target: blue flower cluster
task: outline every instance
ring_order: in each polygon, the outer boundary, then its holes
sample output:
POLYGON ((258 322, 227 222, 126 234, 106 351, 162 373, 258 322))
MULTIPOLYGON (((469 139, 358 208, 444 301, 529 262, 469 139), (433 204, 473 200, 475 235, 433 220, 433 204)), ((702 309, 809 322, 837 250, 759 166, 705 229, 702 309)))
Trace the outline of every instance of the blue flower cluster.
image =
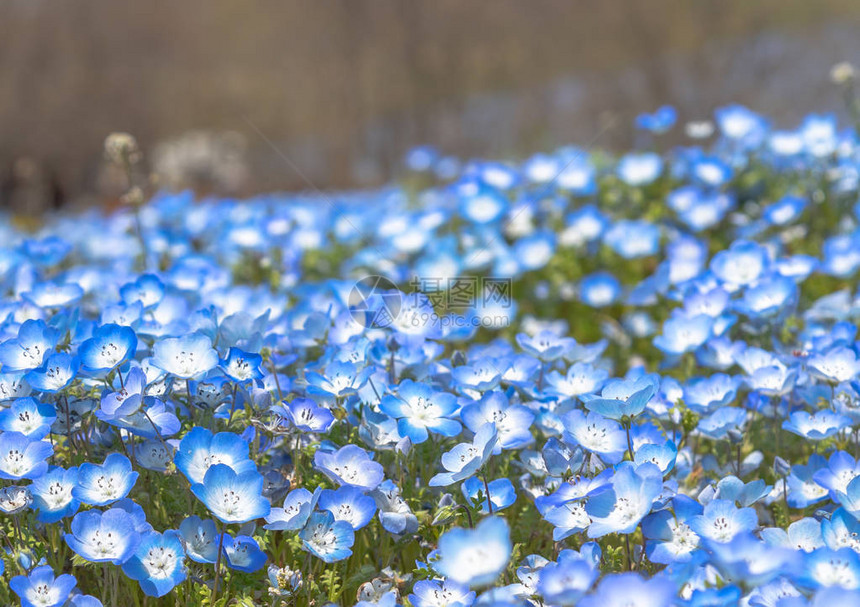
POLYGON ((636 119, 645 147, 618 158, 567 147, 517 163, 460 160, 420 147, 406 157, 411 172, 402 185, 369 192, 194 201, 190 194, 160 194, 144 205, 103 217, 95 212, 49 217, 37 236, 0 226, 0 603, 43 607, 136 604, 155 596, 183 605, 539 606, 634 607, 733 605, 779 607, 860 604, 860 292, 860 139, 830 116, 809 115, 795 130, 779 130, 747 108, 732 105, 716 112, 714 130, 695 124, 689 146, 667 149, 660 138, 677 120, 669 106, 636 119))

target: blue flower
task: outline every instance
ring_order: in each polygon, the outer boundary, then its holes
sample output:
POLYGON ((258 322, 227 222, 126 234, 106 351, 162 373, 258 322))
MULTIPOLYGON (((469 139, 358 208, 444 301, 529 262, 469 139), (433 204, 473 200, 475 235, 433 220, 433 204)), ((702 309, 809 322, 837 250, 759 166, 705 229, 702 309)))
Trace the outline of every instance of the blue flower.
POLYGON ((436 390, 425 384, 419 384, 407 379, 398 386, 397 395, 388 394, 382 397, 379 408, 385 413, 398 420, 398 430, 402 436, 406 436, 415 444, 423 443, 429 436, 428 431, 448 437, 455 436, 461 432, 461 424, 450 417, 458 410, 456 397, 452 394, 436 390))
POLYGON ((187 556, 197 563, 216 563, 220 536, 215 521, 210 519, 204 520, 197 516, 188 516, 179 526, 178 533, 187 556))
POLYGON ((56 411, 53 405, 40 402, 31 397, 27 397, 15 400, 9 408, 0 411, 0 430, 8 432, 19 432, 31 440, 38 440, 47 436, 56 418, 56 411))
POLYGON ((700 314, 689 316, 682 312, 676 312, 663 324, 663 333, 653 339, 654 345, 664 353, 675 356, 679 356, 687 352, 696 350, 712 337, 714 325, 714 319, 708 315, 700 314))
POLYGON ((540 570, 537 589, 542 598, 550 604, 567 606, 576 604, 588 591, 598 576, 599 572, 593 565, 583 558, 564 558, 561 554, 557 563, 549 563, 540 570))
POLYGON ((341 485, 352 486, 365 491, 371 491, 377 487, 384 478, 384 469, 379 463, 373 461, 367 451, 355 445, 349 444, 332 453, 321 450, 317 450, 314 456, 314 466, 335 482, 341 485))
POLYGON ((833 382, 848 382, 856 378, 860 372, 860 361, 853 349, 842 346, 837 346, 824 353, 816 353, 807 358, 807 365, 812 373, 826 380, 833 382))
POLYGON ((130 327, 113 324, 107 324, 98 328, 93 332, 93 336, 82 343, 78 350, 81 366, 88 371, 97 372, 111 371, 134 356, 138 342, 136 334, 130 327))
POLYGON ((590 452, 598 455, 605 463, 615 464, 621 460, 627 448, 626 432, 618 422, 604 417, 600 414, 592 411, 587 414, 577 409, 573 409, 563 417, 565 441, 574 446, 578 445, 590 452))
POLYGON ((56 576, 50 566, 40 566, 35 568, 27 575, 14 576, 9 582, 9 587, 17 594, 20 599, 22 607, 58 607, 65 604, 77 582, 74 576, 67 574, 56 576))
POLYGON ((141 541, 141 536, 136 530, 134 517, 122 508, 114 507, 104 512, 92 510, 76 514, 71 523, 71 532, 64 535, 65 541, 72 550, 86 560, 93 562, 107 562, 120 566, 132 557, 141 541))
POLYGON ((441 463, 447 472, 437 474, 429 480, 429 486, 446 486, 465 479, 475 474, 489 458, 498 442, 498 434, 494 423, 486 423, 477 430, 472 442, 458 444, 453 449, 441 455, 441 463))
POLYGON ((657 134, 664 133, 671 129, 677 119, 677 112, 673 106, 665 105, 658 108, 653 114, 644 113, 637 116, 635 122, 637 128, 657 134))
POLYGON ((791 413, 789 420, 783 421, 782 428, 810 440, 822 440, 828 438, 845 429, 851 427, 852 419, 829 410, 823 409, 811 414, 802 410, 791 413))
POLYGON ((217 518, 227 524, 236 523, 240 524, 266 517, 270 512, 270 502, 262 496, 263 478, 256 470, 238 473, 226 464, 215 464, 206 471, 203 482, 191 485, 191 491, 209 510, 217 518))
POLYGON ((353 394, 365 384, 373 369, 369 367, 361 369, 356 364, 349 362, 333 362, 326 366, 324 375, 309 371, 305 373, 305 377, 308 382, 308 394, 339 398, 353 394))
POLYGON ((734 377, 721 373, 717 373, 708 377, 692 379, 684 385, 683 393, 684 403, 697 414, 707 414, 719 408, 730 404, 737 396, 739 381, 734 377))
POLYGON ((263 374, 260 368, 262 364, 262 356, 258 354, 247 352, 235 347, 231 347, 226 358, 220 362, 220 366, 226 375, 235 381, 243 383, 253 380, 262 378, 263 374))
POLYGON ((181 379, 196 379, 216 367, 219 363, 218 354, 212 347, 212 341, 208 336, 202 333, 192 333, 182 337, 167 338, 157 341, 153 348, 152 364, 157 367, 181 379))
POLYGON ((42 440, 32 440, 18 432, 9 431, 0 433, 0 478, 13 480, 28 479, 34 480, 43 475, 48 469, 47 458, 53 454, 53 448, 50 442, 42 440))
POLYGON ((398 536, 408 533, 414 533, 418 530, 419 524, 416 516, 412 511, 405 499, 402 497, 400 488, 391 480, 384 480, 372 493, 378 509, 378 517, 384 529, 390 533, 398 536))
POLYGON ((40 522, 53 523, 76 513, 80 505, 80 501, 74 497, 73 491, 77 484, 78 474, 78 468, 74 467, 67 470, 60 468, 53 468, 35 480, 30 486, 30 490, 33 496, 34 506, 37 511, 37 518, 40 522))
POLYGON ((475 529, 454 528, 440 536, 438 544, 438 560, 433 563, 433 568, 440 574, 456 582, 473 587, 491 584, 508 565, 512 549, 509 526, 504 519, 497 517, 489 517, 480 522, 475 529))
POLYGON ((336 520, 330 511, 313 512, 304 527, 299 534, 303 549, 327 563, 335 562, 349 557, 352 553, 351 548, 354 542, 354 532, 352 526, 344 520, 336 520))
POLYGON ((654 464, 646 463, 638 466, 629 462, 622 462, 616 469, 610 484, 592 493, 587 502, 585 508, 592 521, 588 529, 588 537, 597 538, 610 533, 632 533, 643 519, 650 511, 654 502, 662 490, 662 473, 654 464))
POLYGON ((269 514, 265 517, 267 522, 266 529, 273 530, 297 530, 303 528, 315 506, 319 496, 311 494, 307 489, 298 488, 289 492, 284 500, 282 508, 272 508, 269 514))
POLYGON ((569 368, 566 374, 562 376, 558 371, 554 370, 545 376, 545 393, 563 398, 573 398, 581 395, 599 391, 609 376, 609 372, 601 368, 597 368, 590 364, 582 362, 577 362, 569 368))
POLYGON ((73 491, 74 498, 86 504, 97 506, 104 506, 123 498, 127 495, 135 483, 139 475, 136 471, 133 471, 131 463, 127 457, 118 453, 110 453, 101 465, 96 465, 88 462, 82 463, 78 470, 77 484, 73 491))
POLYGON ((496 391, 484 393, 479 402, 464 406, 460 415, 465 425, 474 432, 478 432, 483 425, 490 423, 494 423, 498 436, 497 448, 502 449, 517 449, 533 442, 534 438, 531 432, 531 426, 535 416, 533 412, 524 406, 517 404, 510 404, 504 393, 496 391))
POLYGON ((373 498, 363 493, 360 489, 347 485, 334 490, 324 489, 319 493, 318 504, 319 509, 330 511, 336 520, 343 520, 347 522, 357 531, 368 524, 377 510, 376 504, 373 498))
POLYGON ((516 493, 510 480, 506 478, 497 479, 489 482, 486 488, 482 480, 472 476, 461 485, 461 491, 469 503, 474 507, 479 506, 479 511, 485 514, 490 513, 487 501, 487 487, 489 491, 489 497, 492 504, 492 512, 495 513, 513 504, 516 500, 516 493), (478 500, 478 493, 483 494, 479 505, 478 500))
POLYGON ((75 378, 79 367, 79 361, 77 357, 65 352, 50 353, 42 366, 27 373, 25 377, 30 386, 39 391, 49 393, 56 393, 68 387, 75 378))
POLYGON ((145 373, 138 367, 131 367, 124 380, 124 385, 117 392, 107 392, 103 394, 100 403, 101 418, 105 420, 119 419, 130 416, 138 412, 144 403, 147 381, 145 373))
POLYGON ((655 255, 659 252, 660 244, 660 231, 659 227, 647 221, 641 220, 618 220, 605 232, 603 240, 616 253, 626 259, 633 259, 655 255))
POLYGON ((770 260, 767 250, 762 246, 754 242, 739 240, 732 243, 729 249, 720 251, 712 258, 710 269, 729 291, 734 291, 741 287, 753 284, 764 274, 769 266, 770 260))
POLYGON ((691 561, 700 544, 700 538, 690 525, 690 521, 694 517, 702 514, 703 510, 701 504, 683 495, 678 495, 671 499, 672 508, 660 510, 649 515, 642 522, 643 535, 647 538, 646 545, 646 552, 648 559, 655 563, 668 564, 691 561))
POLYGON ((265 564, 268 558, 265 552, 261 550, 258 543, 253 537, 242 535, 233 538, 228 535, 223 547, 227 563, 230 568, 247 573, 252 573, 262 568, 265 564))
POLYGON ((414 607, 440 607, 440 600, 444 600, 445 607, 470 607, 474 602, 476 593, 469 590, 468 585, 458 583, 452 580, 420 580, 415 582, 411 593, 408 597, 410 604, 414 607))
POLYGON ((273 411, 289 420, 296 428, 304 432, 326 433, 335 421, 334 416, 328 408, 316 404, 313 400, 306 398, 296 398, 284 406, 273 407, 273 411))
POLYGON ((613 379, 604 384, 599 396, 595 395, 585 395, 581 397, 587 409, 611 419, 620 420, 626 418, 630 419, 642 413, 649 400, 656 394, 659 384, 652 376, 643 375, 635 379, 613 379))
POLYGON ((750 532, 758 526, 758 518, 753 508, 737 508, 732 500, 715 499, 706 505, 702 514, 691 518, 689 524, 691 529, 701 537, 723 543, 730 541, 740 534, 744 534, 750 532))
POLYGON ((177 469, 185 475, 191 484, 202 483, 208 470, 215 464, 225 464, 239 474, 252 471, 256 472, 256 464, 249 457, 249 444, 236 434, 225 432, 218 433, 214 435, 207 429, 200 427, 194 427, 183 438, 180 442, 174 460, 177 469))
POLYGON ((17 338, 10 339, 0 344, 0 360, 4 373, 10 371, 26 371, 41 367, 46 357, 56 346, 58 336, 57 331, 48 327, 43 320, 26 320, 19 328, 17 338))
POLYGON ((663 163, 662 159, 658 154, 651 152, 645 152, 641 153, 633 153, 625 155, 618 163, 617 172, 619 178, 627 184, 633 187, 638 187, 648 185, 658 178, 663 169, 663 163))
POLYGON ((625 607, 632 604, 638 607, 660 607, 671 604, 675 597, 676 591, 675 584, 664 577, 654 577, 647 579, 635 573, 624 573, 605 576, 600 582, 595 593, 586 597, 579 603, 579 607, 625 607))
POLYGON ((184 563, 185 553, 179 534, 173 530, 167 530, 162 534, 155 532, 150 532, 142 537, 135 552, 122 566, 123 572, 130 578, 138 581, 144 593, 148 596, 160 597, 165 595, 186 578, 186 571, 184 563))

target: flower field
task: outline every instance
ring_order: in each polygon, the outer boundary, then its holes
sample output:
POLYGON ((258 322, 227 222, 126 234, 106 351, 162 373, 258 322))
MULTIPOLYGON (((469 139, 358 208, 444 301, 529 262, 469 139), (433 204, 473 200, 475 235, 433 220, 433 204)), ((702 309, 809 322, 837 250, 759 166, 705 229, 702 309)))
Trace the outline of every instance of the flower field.
POLYGON ((96 211, 50 215, 36 234, 0 226, 0 604, 32 606, 366 606, 459 607, 498 605, 636 607, 733 605, 775 607, 860 605, 860 364, 856 324, 860 311, 860 146, 856 131, 829 115, 808 115, 797 128, 782 131, 751 110, 735 105, 718 109, 712 122, 687 124, 684 146, 664 143, 677 118, 671 107, 637 117, 638 149, 618 155, 571 147, 513 162, 457 159, 423 147, 409 152, 402 181, 380 190, 195 201, 191 193, 145 193, 132 179, 140 154, 129 136, 112 136, 106 151, 130 175, 124 208, 108 217, 96 211))

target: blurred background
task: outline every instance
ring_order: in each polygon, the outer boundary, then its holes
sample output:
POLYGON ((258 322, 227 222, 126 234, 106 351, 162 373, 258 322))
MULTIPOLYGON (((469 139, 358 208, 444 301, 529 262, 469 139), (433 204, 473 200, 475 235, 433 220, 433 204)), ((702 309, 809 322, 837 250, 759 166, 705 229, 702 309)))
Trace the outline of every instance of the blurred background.
POLYGON ((519 157, 570 143, 616 149, 632 144, 632 117, 666 103, 677 106, 682 121, 707 118, 715 107, 739 101, 787 126, 794 126, 806 112, 840 111, 840 98, 828 78, 832 64, 860 58, 860 3, 855 0, 469 0, 290 0, 246 2, 231 0, 150 0, 141 3, 112 0, 2 0, 0 14, 0 204, 26 214, 69 205, 114 204, 120 186, 103 161, 103 139, 115 130, 134 134, 161 186, 192 187, 200 194, 243 195, 272 190, 306 189, 308 180, 320 188, 351 188, 381 184, 397 175, 406 149, 425 142, 462 157, 519 157))

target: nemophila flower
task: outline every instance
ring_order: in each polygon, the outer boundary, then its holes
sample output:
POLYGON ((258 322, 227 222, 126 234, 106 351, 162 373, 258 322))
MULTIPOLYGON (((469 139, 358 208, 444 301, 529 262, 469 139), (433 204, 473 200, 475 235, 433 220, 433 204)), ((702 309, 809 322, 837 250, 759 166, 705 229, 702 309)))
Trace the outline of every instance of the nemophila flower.
POLYGON ((6 372, 0 373, 0 402, 4 402, 16 398, 20 398, 28 396, 31 392, 31 387, 25 378, 26 372, 21 371, 17 372, 6 372))
POLYGON ((104 506, 123 498, 127 495, 135 483, 139 475, 136 471, 133 471, 131 463, 127 457, 118 453, 110 453, 101 465, 84 462, 78 469, 77 484, 73 490, 73 497, 87 504, 97 506, 104 506))
POLYGON ((252 573, 262 568, 265 564, 268 558, 265 552, 261 550, 257 541, 252 537, 244 535, 240 535, 234 538, 227 535, 223 547, 224 553, 228 567, 240 571, 247 573, 252 573))
POLYGON ((335 421, 334 415, 328 408, 318 405, 315 401, 305 398, 296 398, 285 405, 277 406, 272 409, 285 417, 298 429, 304 432, 326 433, 335 421))
POLYGON ((650 184, 658 178, 663 168, 663 163, 662 159, 658 154, 651 152, 628 154, 619 161, 617 168, 618 177, 627 184, 634 187, 638 187, 650 184))
POLYGON ((368 524, 376 512, 376 503, 373 498, 363 493, 360 489, 350 486, 344 486, 334 490, 325 489, 320 491, 317 504, 319 509, 331 512, 336 520, 343 520, 347 522, 357 531, 368 524))
POLYGON ((192 333, 182 337, 165 338, 156 342, 153 348, 152 364, 157 367, 181 379, 196 379, 213 369, 219 364, 218 353, 213 349, 210 337, 202 333, 192 333))
POLYGON ((588 536, 593 539, 610 533, 632 533, 642 520, 650 511, 655 500, 662 490, 662 473, 658 467, 648 462, 638 466, 632 463, 624 462, 617 467, 610 484, 592 493, 587 502, 585 508, 592 521, 588 529, 588 536))
POLYGON ((74 576, 67 574, 55 575, 53 569, 49 566, 45 565, 34 568, 28 575, 19 575, 12 578, 9 582, 9 586, 20 599, 22 607, 58 607, 65 604, 77 583, 74 576))
POLYGON ((714 499, 706 505, 702 514, 691 518, 689 524, 690 528, 699 536, 718 542, 728 542, 738 535, 750 532, 758 526, 758 518, 753 508, 739 508, 730 500, 714 499))
POLYGON ((245 382, 256 379, 260 379, 263 375, 260 367, 262 364, 262 356, 258 354, 247 352, 235 347, 231 347, 228 352, 227 357, 220 362, 220 366, 226 375, 235 381, 240 382, 245 382))
POLYGON ((468 585, 458 583, 452 580, 419 580, 413 585, 412 592, 408 597, 410 604, 416 607, 469 607, 473 604, 476 595, 475 591, 470 591, 468 585))
POLYGON ((231 524, 235 523, 240 524, 266 517, 270 512, 271 506, 269 501, 262 496, 263 478, 256 470, 238 473, 227 465, 219 463, 211 466, 206 472, 202 482, 191 485, 191 491, 209 510, 217 518, 224 523, 231 524))
POLYGON ((537 270, 544 267, 554 255, 557 243, 557 240, 554 232, 541 230, 533 234, 524 237, 515 242, 513 249, 513 253, 520 269, 530 271, 537 270))
POLYGON ((820 524, 820 528, 821 539, 827 547, 836 550, 845 547, 849 547, 856 551, 860 548, 860 522, 843 508, 839 508, 827 519, 823 519, 820 524))
POLYGON ((479 187, 473 192, 460 198, 460 213, 467 219, 476 224, 488 224, 497 221, 506 211, 509 205, 508 199, 500 192, 491 187, 479 187))
POLYGON ((465 425, 474 432, 478 432, 482 426, 489 423, 494 424, 498 435, 497 447, 501 449, 516 449, 531 443, 534 439, 530 429, 531 425, 534 420, 534 413, 523 405, 511 404, 503 392, 494 391, 485 393, 478 402, 466 405, 461 411, 460 415, 465 425))
POLYGON ((120 295, 124 303, 128 305, 139 303, 145 308, 149 308, 159 303, 165 295, 165 285, 155 274, 142 274, 133 281, 125 284, 120 289, 120 295))
POLYGON ((181 424, 172 407, 157 398, 146 396, 144 400, 144 405, 138 412, 126 417, 114 417, 106 415, 101 409, 95 410, 95 417, 113 426, 117 427, 137 436, 149 439, 161 439, 171 436, 180 430, 181 424))
POLYGON ((12 480, 28 479, 33 480, 38 478, 44 474, 48 468, 47 458, 53 454, 52 444, 43 440, 31 439, 19 432, 11 431, 0 432, 0 478, 12 480))
POLYGON ((745 147, 756 147, 763 141, 768 129, 767 121, 758 114, 741 105, 732 104, 715 110, 715 118, 718 126, 723 136, 745 147))
POLYGON ((635 120, 635 125, 637 128, 657 134, 665 133, 673 127, 677 119, 677 112, 673 106, 665 105, 660 107, 653 113, 644 113, 637 116, 635 120))
POLYGON ((0 411, 0 430, 7 432, 19 432, 31 440, 38 440, 47 436, 56 418, 56 411, 53 405, 40 402, 31 397, 16 399, 7 409, 0 411))
POLYGON ((220 536, 215 521, 208 519, 204 520, 197 516, 190 516, 183 520, 178 529, 178 536, 181 541, 186 555, 195 562, 202 563, 216 563, 220 536))
POLYGON ((618 420, 633 418, 643 412, 648 402, 655 394, 660 386, 653 376, 643 375, 635 379, 610 379, 603 387, 599 395, 582 395, 581 399, 588 410, 608 418, 618 420))
POLYGON ((831 499, 838 500, 838 493, 846 491, 849 482, 860 474, 860 465, 848 454, 843 451, 837 451, 827 460, 820 455, 814 454, 810 456, 807 465, 797 464, 792 465, 788 478, 789 496, 789 504, 799 507, 805 507, 810 504, 820 501, 830 494, 831 499), (796 500, 793 504, 792 497, 796 500))
POLYGON ((746 422, 747 418, 747 414, 746 410, 736 407, 724 407, 717 410, 699 421, 697 430, 704 435, 714 439, 725 439, 730 430, 740 430, 746 422))
POLYGON ((664 322, 662 335, 656 336, 653 340, 654 345, 662 351, 670 355, 679 356, 689 351, 693 351, 704 344, 713 335, 714 319, 707 315, 703 314, 688 316, 682 313, 675 313, 664 322))
POLYGON ((569 368, 566 374, 562 375, 557 371, 550 371, 544 379, 547 385, 545 392, 561 398, 573 398, 585 394, 598 391, 609 377, 609 372, 604 369, 597 368, 587 363, 579 362, 569 368))
POLYGON ((78 468, 74 467, 68 469, 54 468, 34 480, 30 487, 33 498, 33 504, 37 512, 37 518, 40 522, 53 523, 76 513, 80 505, 80 501, 73 496, 73 491, 77 484, 78 476, 78 468))
POLYGON ((214 435, 207 429, 200 427, 194 427, 183 437, 173 460, 177 469, 185 475, 191 484, 202 483, 208 470, 215 464, 225 464, 239 474, 256 470, 256 464, 249 457, 249 444, 237 434, 226 432, 218 433, 214 435))
POLYGON ((121 508, 115 507, 105 511, 91 510, 76 514, 71 523, 71 532, 63 535, 67 545, 77 554, 86 560, 93 562, 102 562, 120 565, 132 557, 141 541, 141 536, 136 527, 133 515, 121 508))
POLYGON ((621 294, 621 285, 617 278, 608 272, 597 272, 585 277, 581 282, 579 288, 579 292, 580 300, 587 305, 597 308, 601 308, 610 305, 616 301, 621 294))
POLYGON ((542 361, 551 361, 556 360, 561 357, 575 344, 575 340, 569 337, 563 337, 549 330, 542 330, 533 336, 523 333, 518 334, 516 337, 517 342, 523 350, 542 361))
POLYGON ((812 373, 826 380, 833 382, 847 382, 856 378, 860 372, 860 361, 853 349, 842 346, 838 346, 825 353, 817 353, 810 356, 807 360, 807 365, 812 373))
POLYGON ((78 350, 81 366, 88 371, 99 372, 111 371, 134 356, 137 346, 137 337, 134 331, 129 327, 112 324, 107 324, 96 329, 93 333, 93 337, 83 342, 78 350))
POLYGON ((595 593, 584 598, 577 604, 584 607, 661 607, 671 604, 676 594, 676 588, 674 583, 665 577, 654 577, 647 579, 636 573, 622 573, 605 576, 600 582, 595 593))
POLYGON ((654 255, 659 252, 660 231, 659 227, 649 222, 642 220, 618 220, 604 234, 603 240, 612 250, 626 259, 632 259, 654 255))
POLYGON ((365 384, 373 369, 369 367, 362 368, 352 362, 333 362, 326 366, 324 374, 313 372, 306 372, 305 377, 308 382, 308 393, 323 396, 339 398, 352 395, 365 384))
POLYGON ((798 291, 797 283, 789 278, 778 276, 772 276, 762 280, 755 285, 746 288, 740 301, 735 306, 736 310, 752 319, 767 319, 781 313, 791 306, 796 302, 798 291))
POLYGON ((789 419, 783 422, 782 428, 810 440, 822 440, 850 427, 852 422, 851 418, 836 413, 830 410, 823 409, 811 414, 802 410, 791 413, 789 419))
POLYGON ((466 480, 461 486, 461 491, 468 502, 475 506, 479 506, 482 513, 489 513, 489 509, 487 501, 487 493, 489 492, 490 501, 492 504, 492 512, 495 513, 513 504, 516 500, 516 493, 513 485, 510 480, 506 478, 502 478, 491 481, 485 486, 483 481, 473 476, 466 480), (478 496, 479 492, 482 496, 480 506, 478 503, 478 496))
POLYGON ((703 511, 702 505, 688 497, 681 495, 672 498, 671 509, 660 510, 649 515, 642 522, 643 535, 646 539, 646 552, 648 559, 655 563, 668 565, 673 563, 690 561, 700 544, 699 535, 690 527, 690 522, 693 517, 700 515, 703 511))
POLYGON ((618 422, 604 417, 600 414, 592 411, 587 414, 580 410, 574 408, 563 417, 565 441, 572 445, 578 445, 590 452, 598 455, 606 463, 615 464, 621 460, 627 448, 626 432, 618 422))
POLYGON ((822 523, 813 518, 804 518, 791 523, 786 531, 780 528, 766 528, 761 530, 760 535, 767 542, 771 544, 810 552, 825 545, 822 533, 822 523))
POLYGON ((168 530, 163 533, 151 532, 142 537, 134 553, 122 566, 123 572, 130 578, 138 581, 144 593, 148 596, 160 597, 165 595, 186 578, 186 571, 184 563, 185 553, 179 534, 173 530, 168 530))
POLYGON ((351 548, 354 542, 354 532, 352 526, 344 520, 336 520, 331 512, 326 511, 312 513, 304 527, 299 534, 303 549, 327 563, 343 560, 352 554, 351 548))
POLYGON ((356 445, 349 444, 333 452, 326 452, 322 450, 317 450, 314 456, 314 466, 335 482, 341 485, 352 486, 368 492, 375 489, 384 478, 384 471, 382 465, 372 460, 368 452, 356 445))
POLYGON ((25 320, 19 328, 17 337, 0 343, 0 360, 4 373, 10 371, 28 371, 42 366, 45 358, 56 346, 58 336, 56 330, 48 327, 43 320, 25 320))
POLYGON ((11 485, 0 489, 0 512, 9 515, 15 515, 25 510, 32 504, 33 500, 32 494, 29 487, 11 485))
POLYGON ((567 606, 576 604, 588 591, 600 572, 585 560, 573 558, 564 560, 560 557, 558 563, 549 563, 540 569, 537 590, 541 597, 550 604, 567 606))
POLYGON ((710 268, 713 273, 722 283, 725 288, 733 292, 741 287, 753 284, 765 274, 770 264, 770 258, 766 249, 760 245, 754 242, 738 240, 733 243, 729 249, 718 252, 711 261, 710 268))
POLYGON ((138 367, 132 367, 125 378, 124 383, 117 392, 108 392, 102 395, 100 407, 102 414, 107 418, 121 418, 130 416, 137 412, 143 405, 147 380, 144 372, 138 367))
POLYGON ((499 360, 485 357, 471 363, 453 367, 452 374, 455 385, 461 389, 475 390, 481 392, 492 390, 498 386, 506 369, 504 364, 501 364, 499 360))
POLYGON ((400 488, 391 480, 384 480, 371 494, 376 502, 378 510, 378 517, 383 528, 387 531, 397 536, 407 533, 413 533, 418 530, 419 524, 416 516, 412 511, 405 499, 402 497, 400 488))
POLYGON ((28 384, 33 388, 42 392, 55 393, 69 386, 76 376, 79 366, 78 358, 66 352, 55 352, 49 354, 42 366, 27 373, 25 377, 28 384))
MULTIPOLYGON (((712 498, 717 498, 735 502, 742 507, 749 507, 767 496, 771 489, 762 478, 746 483, 735 476, 730 475, 723 478, 717 483, 715 492, 712 498)), ((702 492, 699 496, 699 501, 703 503, 707 503, 702 492)), ((741 473, 744 472, 742 463, 741 473)))
POLYGON ((173 461, 175 451, 175 447, 168 443, 164 443, 159 440, 149 439, 140 444, 137 448, 136 453, 136 458, 137 464, 146 469, 161 472, 165 472, 173 461))
POLYGON ((686 405, 698 414, 705 414, 729 404, 735 400, 740 381, 733 377, 719 372, 708 377, 691 379, 684 387, 683 398, 686 405))
POLYGON ((487 517, 473 529, 454 528, 440 536, 438 544, 438 560, 433 563, 433 568, 440 574, 453 581, 473 587, 484 586, 492 583, 505 568, 511 555, 512 547, 508 525, 505 520, 499 517, 487 517))
POLYGON ((674 442, 668 439, 665 443, 659 444, 644 444, 636 449, 634 458, 634 462, 638 465, 649 462, 657 466, 664 475, 668 474, 674 467, 678 451, 674 442))
POLYGON ((811 588, 830 587, 839 587, 847 589, 855 589, 860 588, 860 556, 853 550, 849 548, 843 548, 836 550, 825 547, 820 547, 805 556, 800 581, 806 586, 811 588))
POLYGON ((772 225, 780 226, 788 224, 798 218, 805 208, 807 203, 806 200, 797 196, 788 195, 765 207, 762 217, 772 225))
POLYGON ((732 178, 733 174, 731 167, 717 157, 711 156, 703 156, 694 160, 690 167, 691 177, 703 186, 711 188, 716 188, 722 186, 732 178))
POLYGON ((301 529, 307 521, 320 495, 314 494, 303 488, 298 488, 289 492, 285 498, 281 508, 272 508, 269 514, 265 517, 267 522, 266 529, 273 530, 294 530, 301 529))
POLYGON ((434 389, 430 386, 413 382, 407 379, 398 386, 396 395, 388 394, 382 397, 380 408, 383 412, 398 420, 398 430, 402 436, 407 436, 415 445, 426 441, 430 432, 448 437, 455 436, 461 431, 460 423, 451 418, 458 408, 456 397, 452 394, 434 389))
POLYGON ((453 449, 441 455, 441 462, 446 471, 437 474, 429 480, 429 486, 446 486, 465 479, 475 474, 486 462, 494 451, 499 439, 495 424, 491 423, 486 423, 477 430, 471 442, 458 444, 453 449))

